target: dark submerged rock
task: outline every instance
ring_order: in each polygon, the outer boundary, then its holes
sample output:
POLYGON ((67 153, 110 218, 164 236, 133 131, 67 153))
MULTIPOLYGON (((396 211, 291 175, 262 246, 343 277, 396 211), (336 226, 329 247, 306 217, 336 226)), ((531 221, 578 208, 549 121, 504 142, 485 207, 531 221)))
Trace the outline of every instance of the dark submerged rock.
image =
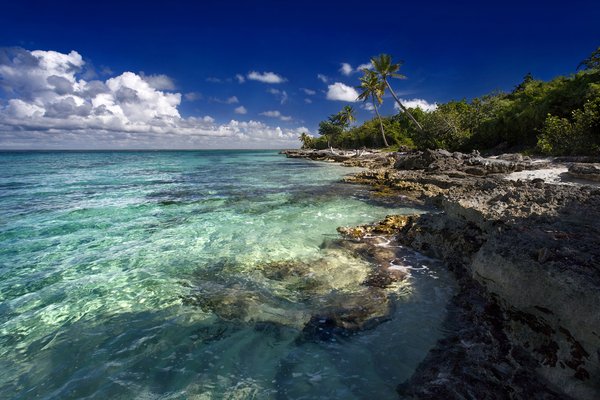
POLYGON ((221 319, 234 322, 260 324, 266 323, 294 327, 303 331, 304 337, 311 333, 323 333, 321 329, 315 330, 315 321, 325 320, 330 334, 352 333, 361 330, 370 329, 387 320, 392 312, 392 303, 389 292, 383 289, 404 279, 405 275, 398 270, 396 274, 384 272, 396 254, 392 251, 366 242, 362 243, 345 240, 327 241, 323 247, 328 250, 343 251, 363 258, 372 263, 373 269, 365 282, 357 281, 352 285, 338 290, 331 287, 324 276, 318 276, 315 272, 325 267, 328 259, 317 259, 310 263, 293 260, 285 260, 257 265, 255 269, 267 280, 277 282, 277 286, 286 290, 283 294, 280 290, 275 293, 256 281, 251 282, 240 277, 239 283, 217 282, 208 274, 204 273, 201 278, 195 285, 191 285, 192 293, 183 299, 185 304, 200 307, 205 311, 214 313, 221 319), (288 300, 289 296, 296 297, 296 301, 288 300))

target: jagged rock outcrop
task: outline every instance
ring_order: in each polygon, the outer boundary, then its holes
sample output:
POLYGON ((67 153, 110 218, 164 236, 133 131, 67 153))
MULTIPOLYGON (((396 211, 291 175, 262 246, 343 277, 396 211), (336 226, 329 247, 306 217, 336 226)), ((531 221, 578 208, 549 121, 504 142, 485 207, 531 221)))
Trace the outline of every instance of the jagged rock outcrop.
MULTIPOLYGON (((514 352, 509 363, 511 377, 522 376, 527 369, 530 376, 535 370, 538 375, 537 382, 559 396, 542 398, 561 398, 557 393, 583 399, 595 399, 600 392, 600 310, 600 222, 600 189, 592 187, 577 188, 533 182, 516 182, 476 178, 461 181, 449 188, 443 178, 439 193, 434 194, 426 187, 437 179, 430 176, 412 182, 419 194, 438 206, 441 212, 397 218, 401 223, 390 224, 391 217, 379 224, 342 230, 351 237, 367 234, 383 225, 398 230, 398 241, 426 254, 441 259, 463 272, 461 288, 471 288, 474 282, 479 285, 489 304, 484 307, 497 307, 498 313, 493 322, 483 315, 467 318, 497 330, 493 337, 502 336, 506 350, 503 355, 488 343, 479 343, 480 352, 474 360, 473 352, 463 354, 442 390, 426 365, 422 370, 431 380, 429 389, 423 389, 426 378, 415 376, 414 381, 403 386, 402 393, 411 393, 419 398, 431 398, 428 393, 460 394, 459 388, 447 386, 449 381, 473 380, 476 387, 502 391, 509 390, 489 371, 473 376, 474 365, 495 365, 514 352)), ((466 328, 455 339, 459 343, 474 335, 480 339, 485 337, 476 327, 466 328)), ((517 387, 517 381, 511 383, 522 395, 538 385, 517 387)), ((397 175, 393 175, 390 186, 397 186, 397 175)), ((448 343, 436 350, 442 353, 448 343)), ((458 349, 446 348, 453 355, 458 349)))
POLYGON ((400 170, 450 171, 460 171, 472 175, 481 176, 491 174, 498 174, 526 170, 534 167, 529 157, 523 157, 522 155, 504 154, 497 157, 484 158, 477 151, 467 154, 457 152, 451 153, 445 150, 425 150, 398 155, 393 168, 400 170))
POLYGON ((558 393, 563 392, 575 398, 595 399, 600 392, 600 310, 600 223, 600 190, 588 187, 576 189, 551 185, 541 185, 503 182, 490 190, 465 191, 463 187, 448 192, 440 202, 443 213, 424 215, 401 230, 400 240, 412 247, 423 252, 462 266, 469 277, 483 286, 488 297, 498 304, 503 314, 503 330, 512 346, 519 349, 536 362, 536 371, 547 380, 549 387, 558 393))
POLYGON ((600 182, 600 164, 589 164, 575 163, 570 166, 568 170, 569 175, 575 178, 580 179, 593 181, 600 182))
POLYGON ((503 399, 598 399, 600 395, 600 190, 597 186, 566 186, 546 183, 540 178, 521 181, 504 180, 506 173, 540 168, 563 170, 569 165, 571 176, 593 182, 598 171, 592 160, 534 160, 518 155, 503 155, 487 159, 477 154, 451 153, 441 150, 397 154, 394 168, 379 167, 345 178, 346 182, 372 185, 376 192, 409 197, 435 207, 436 211, 427 214, 387 219, 379 224, 341 229, 342 233, 352 237, 368 236, 377 231, 395 231, 399 242, 430 256, 445 260, 460 281, 460 291, 450 305, 451 315, 447 322, 448 334, 429 354, 410 380, 399 386, 398 390, 402 397, 424 399, 453 399, 476 398, 503 399))
POLYGON ((353 167, 363 167, 367 168, 382 167, 388 167, 394 164, 395 158, 395 154, 390 152, 382 152, 378 150, 352 150, 352 151, 336 149, 332 150, 298 149, 293 150, 284 150, 279 152, 289 158, 302 158, 320 161, 335 162, 339 162, 346 166, 353 167))

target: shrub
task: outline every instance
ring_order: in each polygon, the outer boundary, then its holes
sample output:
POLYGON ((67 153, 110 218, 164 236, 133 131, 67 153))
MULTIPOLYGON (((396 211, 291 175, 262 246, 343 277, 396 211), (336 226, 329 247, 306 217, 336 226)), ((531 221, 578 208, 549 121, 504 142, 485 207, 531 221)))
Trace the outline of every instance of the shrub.
POLYGON ((555 116, 549 114, 546 119, 538 137, 537 146, 540 151, 545 154, 556 155, 600 155, 600 97, 596 97, 595 99, 587 101, 582 109, 572 111, 572 120, 555 116))

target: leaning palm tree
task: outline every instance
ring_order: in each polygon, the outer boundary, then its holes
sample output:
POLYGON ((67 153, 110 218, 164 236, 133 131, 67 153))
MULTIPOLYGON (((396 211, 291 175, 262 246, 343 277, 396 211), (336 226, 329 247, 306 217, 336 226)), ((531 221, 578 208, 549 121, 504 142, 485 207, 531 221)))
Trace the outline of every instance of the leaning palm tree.
POLYGON ((405 79, 404 75, 397 73, 402 63, 394 64, 392 63, 391 56, 386 54, 382 54, 377 57, 371 58, 371 63, 375 71, 388 89, 399 106, 409 117, 418 128, 420 130, 424 129, 403 104, 399 100, 389 83, 387 78, 396 78, 405 79))
POLYGON ((377 73, 368 69, 363 69, 364 76, 360 78, 361 85, 357 88, 363 90, 358 97, 357 100, 361 100, 365 102, 371 100, 380 124, 380 128, 383 140, 386 147, 389 147, 385 134, 381 116, 379 115, 378 106, 382 104, 382 99, 385 89, 384 83, 379 78, 377 73))

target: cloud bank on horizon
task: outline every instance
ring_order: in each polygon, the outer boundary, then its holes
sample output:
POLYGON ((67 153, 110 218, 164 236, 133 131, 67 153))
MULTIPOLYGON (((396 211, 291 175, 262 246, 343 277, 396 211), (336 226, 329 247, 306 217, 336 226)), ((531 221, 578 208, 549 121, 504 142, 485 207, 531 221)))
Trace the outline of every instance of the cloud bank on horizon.
MULTIPOLYGON (((296 146, 298 134, 309 130, 303 127, 288 129, 270 126, 258 121, 232 121, 218 125, 211 116, 183 118, 178 111, 182 95, 171 91, 175 89, 174 81, 165 75, 148 75, 126 72, 106 80, 84 79, 85 62, 80 54, 74 50, 67 54, 51 51, 30 51, 18 48, 0 49, 0 86, 9 99, 0 105, 0 144, 5 148, 55 147, 98 148, 114 147, 119 148, 154 147, 178 148, 201 147, 216 148, 244 146, 253 148, 296 146)), ((248 76, 269 83, 275 83, 284 78, 269 73, 248 76)), ((236 114, 246 114, 246 107, 240 106, 235 109, 236 114)), ((230 98, 225 101, 230 104, 237 103, 238 99, 230 98)))
MULTIPOLYGON (((6 96, 0 98, 0 148, 7 148, 266 148, 297 147, 298 137, 302 132, 311 132, 306 127, 284 128, 253 120, 241 121, 235 119, 219 124, 209 115, 184 117, 180 113, 182 94, 175 91, 175 82, 168 75, 127 72, 102 80, 89 68, 82 56, 76 50, 66 54, 55 51, 36 50, 32 51, 20 48, 0 48, 0 89, 6 96)), ((325 99, 334 101, 355 102, 358 95, 356 89, 341 82, 335 82, 328 85, 325 99)), ((280 84, 286 82, 286 78, 273 72, 250 71, 246 76, 238 75, 234 78, 240 83, 251 80, 266 84, 280 84)), ((239 117, 249 112, 235 95, 224 100, 212 99, 216 103, 237 105, 231 112, 239 117)), ((276 110, 269 110, 256 114, 282 122, 297 120, 276 110)), ((284 90, 271 88, 266 91, 273 94, 280 104, 288 102, 288 93, 284 90)), ((345 62, 340 72, 345 76, 359 71, 345 62)), ((414 99, 414 104, 428 110, 433 106, 421 99, 414 99)), ((182 96, 190 101, 203 97, 199 93, 191 92, 182 96)), ((313 96, 318 92, 305 88, 298 88, 304 95, 313 96)), ((311 104, 312 100, 304 98, 304 104, 311 104)), ((326 78, 322 75, 318 78, 325 83, 326 78)))

